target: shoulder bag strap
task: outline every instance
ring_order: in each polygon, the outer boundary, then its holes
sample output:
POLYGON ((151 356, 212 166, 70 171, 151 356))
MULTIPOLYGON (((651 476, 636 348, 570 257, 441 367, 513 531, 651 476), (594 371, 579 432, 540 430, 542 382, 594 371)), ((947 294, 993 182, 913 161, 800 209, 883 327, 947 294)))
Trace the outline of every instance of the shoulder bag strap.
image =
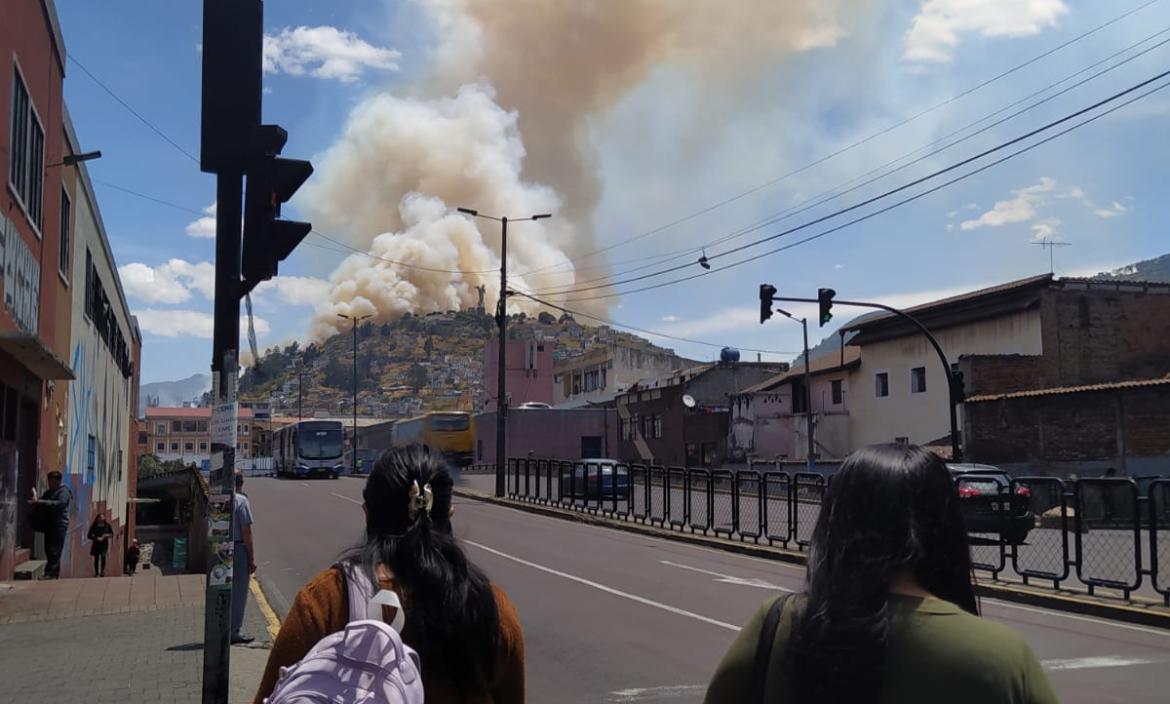
POLYGON ((751 702, 760 704, 764 704, 765 687, 771 655, 781 615, 790 594, 784 594, 776 599, 770 606, 765 616, 761 630, 755 654, 752 695, 751 702))

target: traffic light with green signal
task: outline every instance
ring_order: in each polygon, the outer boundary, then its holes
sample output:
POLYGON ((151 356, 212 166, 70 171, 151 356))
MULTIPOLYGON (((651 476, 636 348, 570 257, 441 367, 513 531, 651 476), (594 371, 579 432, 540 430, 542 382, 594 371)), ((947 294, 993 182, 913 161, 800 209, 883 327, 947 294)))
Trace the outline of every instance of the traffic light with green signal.
POLYGON ((836 294, 835 290, 826 288, 818 288, 819 317, 819 326, 822 327, 831 321, 832 317, 831 311, 832 307, 832 300, 836 294))

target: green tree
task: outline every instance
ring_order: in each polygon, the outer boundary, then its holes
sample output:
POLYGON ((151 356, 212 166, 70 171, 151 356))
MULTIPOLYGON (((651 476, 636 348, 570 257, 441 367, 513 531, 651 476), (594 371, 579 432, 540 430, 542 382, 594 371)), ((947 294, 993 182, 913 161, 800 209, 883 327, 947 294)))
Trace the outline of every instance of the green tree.
POLYGON ((340 389, 347 389, 352 388, 352 369, 351 365, 347 364, 338 356, 330 356, 325 365, 323 371, 323 377, 322 381, 324 385, 340 389))
POLYGON ((428 373, 426 368, 416 362, 410 369, 409 374, 409 382, 417 394, 428 382, 428 373))
POLYGON ((539 314, 538 319, 540 323, 548 325, 555 324, 557 321, 555 316, 550 313, 546 311, 543 311, 539 314))

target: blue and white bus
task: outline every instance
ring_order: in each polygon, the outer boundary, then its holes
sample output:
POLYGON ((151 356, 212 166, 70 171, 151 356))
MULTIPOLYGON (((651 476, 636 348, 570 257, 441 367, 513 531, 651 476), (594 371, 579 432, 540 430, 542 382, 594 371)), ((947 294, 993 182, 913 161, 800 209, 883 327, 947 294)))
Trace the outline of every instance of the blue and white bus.
POLYGON ((279 428, 273 434, 273 455, 277 476, 316 477, 327 477, 335 479, 346 470, 343 460, 343 428, 340 421, 305 420, 279 428))

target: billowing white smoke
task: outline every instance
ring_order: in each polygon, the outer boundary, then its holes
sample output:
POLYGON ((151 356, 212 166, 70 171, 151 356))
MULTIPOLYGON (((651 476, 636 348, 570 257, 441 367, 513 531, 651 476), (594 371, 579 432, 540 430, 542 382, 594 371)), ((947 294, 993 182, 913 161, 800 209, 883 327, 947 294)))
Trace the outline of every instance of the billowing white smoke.
MULTIPOLYGON (((834 19, 851 0, 744 0, 733 3, 676 3, 669 0, 624 0, 604 3, 549 0, 417 0, 441 39, 431 73, 409 94, 372 96, 356 106, 339 141, 325 153, 299 204, 319 230, 342 235, 374 257, 351 255, 333 272, 329 302, 320 306, 312 328, 316 338, 345 326, 337 314, 374 315, 376 321, 476 305, 477 286, 485 285, 487 309, 495 307, 498 286, 499 224, 455 214, 455 207, 469 207, 491 215, 522 216, 550 211, 554 218, 509 226, 509 284, 520 290, 555 290, 603 274, 604 257, 591 257, 578 275, 571 261, 596 250, 591 218, 602 192, 588 133, 591 119, 609 109, 660 64, 672 64, 693 75, 705 101, 731 100, 790 53, 833 43, 840 32, 834 19)), ((605 301, 575 301, 571 307, 593 312, 605 309, 605 301)), ((538 306, 517 296, 509 301, 510 309, 535 312, 538 306)))

